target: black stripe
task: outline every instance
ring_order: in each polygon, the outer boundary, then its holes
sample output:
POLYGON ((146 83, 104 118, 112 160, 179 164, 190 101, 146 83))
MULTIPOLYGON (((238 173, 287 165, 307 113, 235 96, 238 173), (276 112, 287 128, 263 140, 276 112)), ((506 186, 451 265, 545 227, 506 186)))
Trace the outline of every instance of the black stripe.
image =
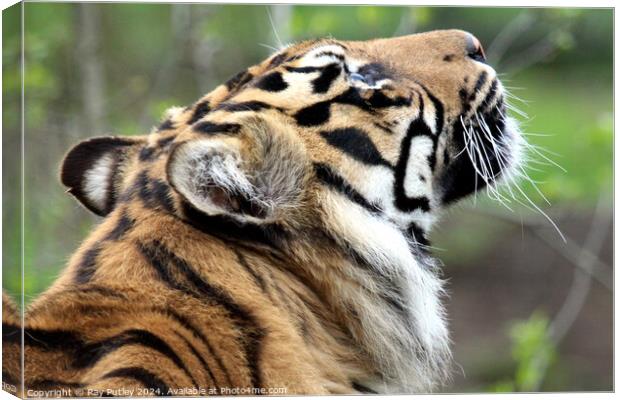
MULTIPOLYGON (((305 342, 308 338, 308 322, 302 307, 308 312, 308 309, 302 301, 301 307, 298 302, 290 298, 286 291, 281 289, 275 282, 274 285, 275 289, 274 291, 277 297, 278 302, 276 304, 276 299, 269 296, 271 301, 275 304, 283 305, 290 314, 298 317, 296 325, 299 332, 304 338, 305 342)), ((273 282, 274 278, 273 275, 270 272, 270 276, 273 282)))
POLYGON ((214 110, 215 111, 221 110, 231 112, 255 111, 259 111, 263 109, 269 109, 273 107, 266 103, 259 101, 245 101, 247 102, 231 103, 223 103, 217 106, 214 110))
MULTIPOLYGON (((470 158, 465 152, 461 152, 458 156, 451 160, 450 164, 443 171, 439 181, 443 191, 442 196, 442 204, 448 204, 472 192, 477 183, 478 190, 482 188, 487 184, 484 180, 479 177, 477 172, 474 167, 470 158)), ((463 149, 465 145, 465 132, 460 120, 457 119, 452 126, 452 138, 455 149, 463 149)))
POLYGON ((158 179, 152 179, 150 182, 150 196, 152 203, 155 207, 160 206, 169 213, 174 213, 174 204, 172 199, 169 185, 165 181, 158 179))
POLYGON ((143 203, 146 208, 151 208, 157 205, 153 203, 149 186, 150 179, 146 170, 142 170, 137 177, 132 186, 132 190, 137 191, 139 197, 143 203))
POLYGON ((250 81, 254 76, 246 70, 243 70, 234 75, 234 76, 224 83, 229 91, 231 91, 250 81))
POLYGON ((338 59, 342 61, 344 61, 344 55, 335 53, 331 51, 327 51, 327 50, 318 53, 314 55, 314 58, 318 58, 324 56, 333 57, 338 59))
POLYGON ((142 147, 139 153, 139 160, 144 162, 145 161, 150 161, 154 159, 154 157, 156 150, 154 147, 151 147, 147 145, 143 147, 142 147))
POLYGON ((391 135, 394 133, 390 128, 390 127, 377 122, 373 122, 373 125, 386 133, 391 135))
POLYGON ((494 100, 497 93, 498 84, 498 80, 494 79, 485 98, 482 102, 477 111, 481 111, 483 113, 488 113, 490 110, 491 104, 493 100, 494 100))
POLYGON ((22 329, 21 326, 14 325, 3 321, 2 328, 2 337, 3 343, 8 343, 21 344, 21 333, 22 329))
POLYGON ((126 211, 123 211, 117 223, 107 235, 100 242, 93 246, 85 252, 80 262, 76 268, 75 282, 78 284, 86 284, 91 280, 97 268, 97 259, 104 247, 104 242, 112 240, 120 240, 124 234, 132 228, 135 222, 127 215, 126 211))
POLYGON ((101 243, 98 243, 91 248, 85 252, 81 260, 76 269, 75 282, 79 284, 83 284, 88 283, 94 274, 97 268, 96 261, 97 263, 97 258, 102 249, 101 243))
POLYGON ((332 103, 352 105, 370 113, 374 113, 375 109, 379 109, 391 107, 407 107, 411 105, 413 99, 399 96, 394 98, 390 98, 380 91, 374 91, 371 97, 367 99, 362 98, 359 92, 354 87, 331 99, 316 103, 307 107, 300 109, 294 116, 299 124, 303 126, 311 126, 323 124, 330 118, 330 106, 332 103))
POLYGON ((330 117, 330 108, 331 102, 327 101, 328 102, 319 102, 312 105, 304 108, 296 112, 294 116, 298 125, 305 126, 311 126, 320 125, 328 121, 330 117))
MULTIPOLYGON (((184 370, 193 381, 193 378, 180 359, 165 342, 149 332, 137 329, 125 331, 119 335, 95 343, 87 344, 72 331, 52 330, 47 331, 41 329, 25 328, 25 346, 37 348, 46 351, 62 351, 73 357, 72 368, 85 368, 93 365, 102 357, 123 346, 133 344, 139 344, 159 352, 170 358, 178 367, 184 370)), ((19 332, 19 328, 3 323, 3 340, 7 343, 19 343, 21 339, 20 335, 10 333, 19 332)))
POLYGON ((162 281, 172 288, 185 293, 211 305, 219 306, 227 312, 239 330, 244 335, 243 345, 249 370, 251 375, 251 382, 253 387, 261 387, 261 379, 259 367, 259 357, 261 341, 265 333, 258 325, 253 315, 235 302, 228 293, 217 287, 210 284, 195 272, 193 268, 184 260, 180 258, 173 253, 159 241, 155 240, 148 244, 138 243, 138 249, 153 266, 162 281), (188 283, 177 282, 170 269, 175 268, 185 279, 188 283))
POLYGON ((471 108, 469 97, 467 90, 465 88, 461 88, 458 93, 459 93, 459 97, 461 101, 461 106, 462 114, 465 115, 471 108))
POLYGON ((207 100, 206 100, 202 102, 195 105, 194 111, 191 117, 187 122, 188 125, 191 125, 195 123, 207 114, 211 110, 209 101, 207 100))
POLYGON ((445 115, 444 107, 440 100, 436 97, 422 84, 418 83, 432 103, 435 109, 435 127, 436 125, 435 134, 436 139, 440 135, 443 130, 444 126, 444 113, 445 115))
POLYGON ((236 249, 233 249, 237 257, 239 264, 250 274, 257 285, 264 291, 266 291, 266 284, 262 276, 256 271, 252 268, 245 257, 241 252, 236 249))
POLYGON ((288 56, 286 52, 283 52, 276 55, 271 59, 269 63, 269 67, 274 68, 278 66, 284 62, 288 56))
POLYGON ((466 88, 461 88, 459 91, 459 95, 461 102, 461 107, 463 115, 467 114, 471 109, 472 104, 475 100, 477 94, 482 88, 486 82, 488 75, 486 71, 484 71, 479 75, 473 89, 469 94, 466 88))
POLYGON ((308 66, 304 67, 299 67, 285 66, 286 70, 290 72, 297 73, 310 73, 322 71, 323 67, 308 66))
POLYGON ((351 384, 353 389, 361 393, 370 394, 377 394, 379 393, 355 381, 352 381, 351 384))
POLYGON ((341 75, 342 69, 339 64, 330 64, 324 67, 320 75, 311 82, 313 87, 313 93, 324 93, 328 92, 333 82, 341 75))
POLYGON ((230 386, 233 384, 228 371, 225 367, 222 360, 215 351, 213 346, 205 335, 190 322, 187 318, 179 314, 175 311, 171 309, 167 309, 163 310, 154 310, 163 313, 167 316, 173 318, 177 322, 184 328, 191 332, 195 336, 205 345, 218 365, 220 369, 225 376, 230 386))
POLYGON ((2 382, 5 383, 16 385, 20 382, 10 373, 7 373, 9 372, 3 370, 2 373, 2 382))
POLYGON ((174 124, 171 119, 167 119, 164 121, 158 126, 157 131, 161 131, 174 129, 174 124))
POLYGON ((149 178, 147 171, 143 170, 138 176, 130 188, 122 197, 123 200, 130 199, 136 191, 145 208, 154 209, 160 209, 169 213, 170 214, 174 214, 174 204, 169 186, 165 181, 158 179, 153 179, 149 178))
POLYGON ((175 136, 166 136, 168 137, 163 137, 159 139, 158 138, 157 145, 160 147, 166 147, 171 144, 171 143, 175 138, 175 136))
POLYGON ((320 181, 344 195, 352 201, 373 213, 381 212, 381 209, 377 205, 369 203, 362 195, 353 188, 339 175, 326 164, 322 163, 314 163, 314 169, 317 177, 320 181))
POLYGON ((194 356, 200 363, 204 371, 208 374, 210 378, 214 388, 218 388, 218 385, 213 373, 210 368, 207 362, 203 357, 187 338, 186 338, 178 332, 174 331, 175 335, 182 340, 189 349, 194 356))
POLYGON ((432 138, 434 136, 427 125, 424 122, 424 105, 420 96, 420 104, 419 115, 410 125, 407 131, 406 135, 401 144, 401 149, 398 161, 395 167, 394 194, 395 194, 395 206, 399 209, 405 212, 410 212, 419 209, 426 212, 430 211, 430 203, 428 198, 424 196, 418 197, 408 197, 405 191, 404 185, 407 172, 407 167, 410 155, 412 139, 415 137, 424 135, 432 138))
POLYGON ((116 241, 122 238, 126 232, 128 232, 134 225, 135 221, 129 217, 126 210, 123 210, 116 225, 106 236, 103 240, 111 240, 116 241))
POLYGON ((146 369, 139 367, 127 367, 125 368, 120 368, 107 373, 100 379, 122 378, 131 379, 140 382, 145 388, 153 390, 159 396, 169 396, 169 387, 158 377, 146 369))
POLYGON ((356 106, 368 112, 373 112, 373 110, 377 108, 402 107, 407 107, 411 105, 413 99, 407 97, 398 96, 394 98, 387 97, 382 91, 374 91, 371 97, 367 99, 361 97, 359 92, 356 88, 351 88, 334 98, 332 102, 356 106))
POLYGON ((274 223, 260 224, 247 223, 243 224, 227 216, 223 215, 210 216, 193 207, 190 203, 183 201, 181 205, 185 219, 183 221, 194 227, 204 233, 220 238, 228 240, 232 239, 247 242, 266 245, 275 249, 280 249, 284 239, 288 236, 287 232, 279 225, 274 223))
POLYGON ((156 335, 148 331, 141 329, 130 329, 112 337, 96 342, 84 345, 80 348, 75 350, 76 354, 71 366, 78 369, 91 367, 97 363, 103 357, 125 346, 137 344, 151 349, 163 355, 168 358, 189 377, 195 387, 199 386, 181 359, 173 349, 166 342, 156 335))
POLYGON ((476 93, 480 91, 482 87, 486 82, 488 75, 486 71, 482 71, 477 80, 472 93, 469 97, 475 97, 476 93))
MULTIPOLYGON (((24 346, 27 346, 48 351, 59 350, 63 351, 69 349, 76 349, 83 346, 83 341, 79 338, 75 332, 62 330, 48 330, 32 328, 24 328, 24 346)), ((10 343, 21 343, 21 338, 17 335, 13 335, 7 338, 3 332, 3 339, 10 343)), ((3 329, 5 329, 5 324, 3 324, 3 329)))
POLYGON ((412 223, 407 230, 410 236, 412 236, 416 243, 422 246, 419 250, 425 251, 425 247, 428 247, 430 244, 429 240, 426 237, 425 233, 416 223, 412 223))
POLYGON ((274 71, 260 78, 258 82, 256 82, 256 87, 262 90, 273 92, 277 92, 282 91, 288 88, 288 84, 283 78, 282 73, 278 71, 274 71))
POLYGON ((226 133, 231 134, 237 133, 241 127, 239 124, 233 123, 225 123, 221 124, 205 121, 194 124, 192 127, 193 130, 199 133, 206 134, 226 133))
POLYGON ((431 154, 429 155, 428 160, 431 172, 435 171, 437 159, 437 153, 438 141, 439 137, 443 130, 444 126, 444 108, 442 103, 423 85, 419 84, 433 104, 435 111, 435 135, 431 136, 433 140, 433 149, 431 154))
POLYGON ((373 166, 381 165, 392 168, 389 162, 383 158, 379 151, 366 132, 360 129, 351 127, 349 128, 344 128, 331 131, 324 131, 320 132, 321 136, 330 144, 355 159, 365 164, 373 166))
MULTIPOLYGON (((406 107, 411 105, 411 98, 401 97, 391 98, 387 96, 381 91, 374 91, 372 96, 366 101, 370 106, 371 109, 377 108, 400 107, 406 107)), ((354 105, 359 105, 359 101, 356 97, 354 105)), ((357 91, 354 93, 358 93, 357 91)))

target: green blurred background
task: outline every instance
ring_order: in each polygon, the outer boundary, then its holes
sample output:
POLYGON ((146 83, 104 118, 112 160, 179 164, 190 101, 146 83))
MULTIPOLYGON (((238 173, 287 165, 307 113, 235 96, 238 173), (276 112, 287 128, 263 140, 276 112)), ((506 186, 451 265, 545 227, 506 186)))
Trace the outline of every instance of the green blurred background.
MULTIPOLYGON (((25 118, 24 291, 26 304, 51 284, 97 219, 64 193, 58 178, 58 166, 66 149, 83 138, 110 133, 126 135, 143 134, 156 124, 166 107, 189 104, 238 71, 265 58, 282 43, 322 36, 361 40, 445 28, 460 28, 474 33, 484 45, 489 59, 513 94, 512 105, 525 114, 513 113, 521 122, 529 142, 563 169, 533 152, 529 172, 549 204, 528 181, 521 184, 524 193, 553 219, 567 238, 566 244, 542 214, 511 200, 508 210, 482 193, 447 212, 432 237, 436 255, 443 261, 450 296, 447 302, 454 342, 455 362, 454 379, 446 392, 612 390, 613 337, 612 332, 612 145, 613 13, 611 9, 425 8, 354 6, 270 6, 130 4, 25 3, 25 118)), ((14 7, 3 14, 3 171, 3 287, 17 297, 20 291, 20 223, 19 148, 20 136, 19 9, 14 7)))

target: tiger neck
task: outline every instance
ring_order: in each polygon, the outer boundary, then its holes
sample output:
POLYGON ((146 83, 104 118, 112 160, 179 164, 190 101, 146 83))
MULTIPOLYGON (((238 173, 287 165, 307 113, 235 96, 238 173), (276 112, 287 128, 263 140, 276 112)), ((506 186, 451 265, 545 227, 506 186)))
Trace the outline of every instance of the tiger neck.
POLYGON ((412 250, 412 246, 401 230, 391 223, 335 198, 331 204, 325 204, 330 217, 325 223, 325 238, 317 242, 308 241, 297 253, 306 257, 300 264, 311 270, 307 273, 325 293, 325 297, 345 328, 350 332, 355 344, 366 354, 375 370, 380 383, 372 387, 380 391, 430 391, 442 379, 450 358, 448 334, 441 299, 443 292, 442 283, 438 276, 434 260, 424 251, 412 250))

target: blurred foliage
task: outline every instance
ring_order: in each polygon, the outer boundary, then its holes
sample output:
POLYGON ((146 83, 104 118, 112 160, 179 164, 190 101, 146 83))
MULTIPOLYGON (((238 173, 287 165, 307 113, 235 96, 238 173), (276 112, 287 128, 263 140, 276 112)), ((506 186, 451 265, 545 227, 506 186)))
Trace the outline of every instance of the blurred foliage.
POLYGON ((511 351, 515 366, 514 377, 500 380, 488 388, 491 392, 512 392, 516 391, 527 392, 538 391, 546 372, 547 366, 554 361, 556 354, 555 344, 549 339, 549 319, 540 312, 534 312, 528 320, 520 321, 513 323, 508 333, 511 339, 511 351))
POLYGON ((552 165, 540 156, 532 154, 533 161, 528 172, 548 199, 553 203, 584 203, 589 205, 596 201, 601 189, 611 190, 613 153, 611 145, 613 121, 611 82, 611 71, 600 68, 592 67, 585 71, 572 72, 562 71, 563 79, 557 79, 558 70, 528 71, 515 76, 514 80, 529 82, 527 89, 512 91, 518 96, 526 96, 528 104, 522 104, 513 100, 514 104, 532 117, 522 122, 522 129, 526 132, 528 142, 539 147, 541 152, 559 166, 552 165), (582 76, 585 72, 590 76, 582 76))
POLYGON ((515 323, 510 331, 510 335, 513 342, 512 354, 517 364, 515 379, 515 386, 518 391, 533 391, 538 389, 538 386, 543 377, 545 372, 541 367, 551 362, 555 354, 554 344, 550 340, 548 333, 548 319, 540 314, 534 314, 528 320, 515 323))
MULTIPOLYGON (((69 147, 84 138, 111 133, 126 135, 145 134, 171 105, 187 105, 246 66, 259 62, 282 44, 323 35, 348 40, 364 40, 436 29, 457 28, 473 32, 485 46, 489 59, 515 97, 508 100, 528 117, 514 113, 528 135, 528 141, 567 172, 532 153, 528 173, 555 207, 591 207, 601 192, 612 191, 612 99, 613 15, 610 9, 431 7, 322 6, 257 6, 241 5, 25 3, 25 135, 24 274, 23 287, 27 302, 50 285, 59 274, 68 258, 97 220, 66 195, 57 178, 58 164, 69 147), (89 33, 95 36, 94 43, 88 43, 89 33)), ((19 158, 19 94, 22 82, 17 62, 21 46, 17 7, 3 13, 4 38, 3 47, 3 149, 4 182, 3 213, 3 287, 13 294, 19 293, 21 285, 19 158)), ((546 338, 547 319, 537 314, 510 329, 514 362, 509 374, 500 375, 491 390, 529 390, 540 377, 535 358, 554 357, 554 349, 546 338)), ((442 234, 440 246, 456 250, 440 257, 448 264, 478 259, 502 237, 503 224, 485 225, 473 216, 461 227, 442 234)), ((524 180, 522 189, 537 204, 549 208, 534 187, 524 180)), ((476 199, 486 207, 500 207, 480 193, 476 199)), ((510 207, 524 208, 513 202, 510 207)))

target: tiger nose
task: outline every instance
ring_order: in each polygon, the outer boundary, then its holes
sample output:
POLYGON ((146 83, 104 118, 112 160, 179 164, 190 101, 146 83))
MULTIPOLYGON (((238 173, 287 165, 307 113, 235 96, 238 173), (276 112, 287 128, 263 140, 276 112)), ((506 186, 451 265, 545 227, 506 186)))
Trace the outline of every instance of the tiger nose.
POLYGON ((467 56, 475 61, 484 62, 486 61, 486 56, 482 45, 478 39, 473 35, 468 33, 466 40, 466 48, 467 56))

